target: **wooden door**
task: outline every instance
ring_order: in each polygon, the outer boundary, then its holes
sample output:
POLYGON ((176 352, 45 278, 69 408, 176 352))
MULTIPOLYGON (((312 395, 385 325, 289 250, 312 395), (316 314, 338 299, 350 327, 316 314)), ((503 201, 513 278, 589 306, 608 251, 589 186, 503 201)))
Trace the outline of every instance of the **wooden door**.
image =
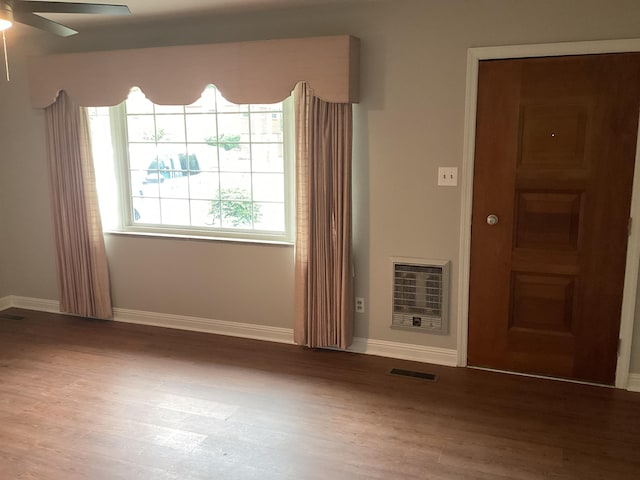
POLYGON ((468 361, 470 365, 608 384, 614 383, 617 353, 640 98, 640 54, 610 54, 566 57, 480 61, 472 225, 468 361), (488 215, 496 215, 498 222, 491 226, 487 221, 488 215))

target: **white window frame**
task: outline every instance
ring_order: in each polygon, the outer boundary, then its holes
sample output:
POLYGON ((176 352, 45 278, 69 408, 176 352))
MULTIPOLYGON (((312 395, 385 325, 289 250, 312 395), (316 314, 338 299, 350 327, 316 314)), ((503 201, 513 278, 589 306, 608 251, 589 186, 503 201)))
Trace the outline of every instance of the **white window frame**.
POLYGON ((134 213, 130 177, 129 147, 127 129, 125 102, 109 108, 113 154, 113 168, 118 191, 116 198, 118 215, 117 224, 105 230, 109 233, 118 233, 189 238, 199 238, 215 240, 230 240, 260 243, 274 243, 293 244, 295 232, 294 224, 295 218, 295 179, 294 175, 295 141, 295 127, 293 101, 292 96, 283 101, 282 109, 283 113, 284 188, 285 228, 284 233, 245 229, 227 229, 219 227, 206 227, 136 224, 133 217, 134 213))

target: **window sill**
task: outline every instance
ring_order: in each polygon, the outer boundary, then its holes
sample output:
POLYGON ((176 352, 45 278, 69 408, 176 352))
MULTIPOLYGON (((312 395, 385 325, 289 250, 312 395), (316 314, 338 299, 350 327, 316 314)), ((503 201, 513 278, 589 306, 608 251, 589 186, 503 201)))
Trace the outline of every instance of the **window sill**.
POLYGON ((235 243, 277 246, 286 247, 291 247, 295 245, 293 242, 271 240, 251 239, 243 238, 221 237, 197 235, 177 234, 152 232, 136 231, 107 230, 103 232, 106 235, 156 238, 163 238, 176 240, 193 241, 209 241, 231 243, 235 243))

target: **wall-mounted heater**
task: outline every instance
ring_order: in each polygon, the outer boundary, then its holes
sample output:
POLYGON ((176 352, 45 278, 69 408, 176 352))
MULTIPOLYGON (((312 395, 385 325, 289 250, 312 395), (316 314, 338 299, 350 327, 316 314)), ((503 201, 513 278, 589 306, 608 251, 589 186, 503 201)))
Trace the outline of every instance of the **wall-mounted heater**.
POLYGON ((400 258, 392 258, 393 272, 393 302, 392 327, 409 329, 437 334, 447 334, 449 325, 448 317, 449 261, 400 258))

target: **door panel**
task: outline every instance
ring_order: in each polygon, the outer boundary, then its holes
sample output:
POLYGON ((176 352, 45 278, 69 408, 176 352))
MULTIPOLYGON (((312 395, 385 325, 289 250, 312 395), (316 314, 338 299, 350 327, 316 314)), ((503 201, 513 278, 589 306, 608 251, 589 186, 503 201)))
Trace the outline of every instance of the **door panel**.
POLYGON ((553 192, 522 190, 518 190, 516 194, 515 248, 520 248, 567 250, 577 251, 583 198, 582 192, 553 192))
POLYGON ((574 304, 576 285, 576 280, 575 276, 541 275, 515 272, 512 277, 512 286, 511 293, 512 297, 509 328, 513 330, 534 331, 553 334, 558 333, 572 334, 574 327, 574 304))
POLYGON ((522 168, 540 169, 546 167, 551 169, 584 168, 584 152, 586 137, 586 128, 588 113, 584 105, 566 104, 534 104, 522 106, 520 151, 517 165, 522 168))
POLYGON ((481 61, 479 74, 472 226, 468 360, 471 365, 612 384, 614 380, 628 232, 628 224, 640 100, 640 54, 617 54, 567 57, 481 61), (487 224, 487 216, 493 214, 500 220, 494 225, 487 224))

